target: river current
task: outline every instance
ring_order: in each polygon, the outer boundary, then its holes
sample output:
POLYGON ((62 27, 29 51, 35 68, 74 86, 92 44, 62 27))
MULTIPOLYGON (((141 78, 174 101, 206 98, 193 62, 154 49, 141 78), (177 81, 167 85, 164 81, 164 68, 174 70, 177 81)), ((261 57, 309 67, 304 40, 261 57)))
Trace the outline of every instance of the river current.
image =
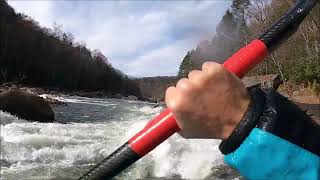
MULTIPOLYGON (((61 96, 63 97, 53 97, 67 103, 68 105, 53 106, 56 118, 56 123, 48 123, 28 122, 11 115, 5 112, 0 111, 1 129, 1 154, 0 158, 1 166, 1 172, 0 179, 76 179, 84 173, 91 167, 128 140, 132 136, 142 128, 147 122, 161 111, 161 107, 154 108, 154 104, 144 102, 113 99, 103 99, 61 96)), ((223 155, 218 151, 219 140, 187 140, 175 134, 159 146, 152 152, 144 157, 117 177, 115 179, 230 179, 239 179, 238 174, 223 163, 223 155)))

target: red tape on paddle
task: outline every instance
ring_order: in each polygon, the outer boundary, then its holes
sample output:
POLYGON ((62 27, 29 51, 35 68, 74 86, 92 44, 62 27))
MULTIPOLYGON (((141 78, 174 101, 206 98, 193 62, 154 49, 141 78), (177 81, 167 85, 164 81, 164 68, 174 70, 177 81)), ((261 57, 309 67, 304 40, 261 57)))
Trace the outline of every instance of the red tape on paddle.
POLYGON ((265 57, 267 56, 268 52, 266 45, 261 41, 259 40, 255 40, 251 42, 251 43, 244 47, 239 50, 228 59, 224 62, 223 66, 230 72, 241 78, 252 69, 261 62, 262 62, 265 57))
MULTIPOLYGON (((134 151, 141 157, 148 153, 176 132, 180 130, 173 115, 168 108, 160 113, 157 117, 152 120, 139 132, 129 140, 129 144, 130 148, 134 151)), ((226 69, 241 78, 249 71, 263 60, 267 56, 268 52, 266 45, 262 41, 258 40, 254 40, 249 44, 238 51, 232 56, 228 59, 227 59, 223 65, 226 69)))

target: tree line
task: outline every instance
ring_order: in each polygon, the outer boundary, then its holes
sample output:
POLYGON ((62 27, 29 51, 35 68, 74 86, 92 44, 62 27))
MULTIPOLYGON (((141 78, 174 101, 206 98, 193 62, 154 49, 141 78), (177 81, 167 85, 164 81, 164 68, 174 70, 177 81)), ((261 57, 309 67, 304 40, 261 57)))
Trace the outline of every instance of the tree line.
MULTIPOLYGON (((107 57, 98 50, 91 50, 83 43, 75 42, 73 34, 63 32, 61 26, 54 24, 52 28, 41 27, 38 23, 25 14, 17 13, 9 6, 5 0, 0 0, 0 84, 4 82, 12 82, 34 86, 42 86, 66 90, 85 90, 89 91, 102 90, 111 94, 121 93, 125 95, 129 94, 140 95, 139 85, 120 71, 112 67, 107 57)), ((185 77, 192 69, 200 69, 202 63, 208 60, 213 60, 221 63, 240 48, 255 38, 265 29, 269 27, 293 5, 296 0, 286 0, 282 1, 272 0, 233 0, 231 6, 226 12, 216 29, 216 33, 211 39, 203 41, 186 54, 179 67, 178 77, 185 77)), ((268 57, 265 61, 252 71, 248 75, 261 75, 273 73, 278 73, 285 79, 298 83, 320 83, 320 77, 320 14, 319 2, 311 13, 302 24, 297 32, 285 43, 268 57)))
POLYGON ((66 90, 86 90, 90 91, 101 90, 111 94, 120 93, 125 95, 130 94, 138 95, 139 91, 137 85, 127 76, 120 71, 116 69, 108 62, 108 58, 102 54, 100 50, 90 50, 85 44, 74 41, 74 36, 70 33, 63 32, 61 26, 54 24, 52 28, 41 27, 38 23, 27 15, 15 12, 13 8, 9 6, 5 0, 0 0, 0 84, 6 82, 13 82, 28 85, 37 86, 41 86, 66 90))
MULTIPOLYGON (((201 42, 196 48, 187 53, 180 66, 178 74, 179 77, 185 77, 192 69, 199 69, 204 61, 213 60, 221 63, 240 48, 252 40, 258 37, 262 31, 269 27, 285 13, 291 7, 295 4, 296 0, 286 0, 282 1, 276 0, 257 0, 253 1, 247 0, 233 0, 232 5, 226 12, 216 29, 216 33, 212 39, 201 42)), ((249 75, 264 75, 274 73, 280 74, 285 80, 289 80, 295 83, 314 83, 319 85, 320 81, 320 2, 316 6, 301 25, 297 32, 286 42, 276 50, 261 64, 249 73, 249 75)))

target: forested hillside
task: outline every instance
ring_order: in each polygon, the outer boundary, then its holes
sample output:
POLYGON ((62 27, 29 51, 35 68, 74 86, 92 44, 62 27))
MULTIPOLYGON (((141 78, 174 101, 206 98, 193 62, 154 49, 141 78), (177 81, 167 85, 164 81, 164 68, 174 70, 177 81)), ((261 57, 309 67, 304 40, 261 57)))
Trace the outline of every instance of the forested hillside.
POLYGON ((58 25, 54 25, 53 29, 49 28, 41 27, 38 23, 26 15, 18 13, 15 13, 14 9, 9 6, 5 0, 0 0, 0 84, 4 82, 10 82, 35 86, 42 86, 61 89, 72 90, 86 90, 90 91, 97 90, 101 90, 111 94, 120 93, 125 95, 130 94, 138 95, 138 90, 136 85, 127 76, 111 66, 107 58, 98 50, 91 50, 81 43, 75 42, 72 34, 68 33, 64 33, 58 25))
MULTIPOLYGON (((295 2, 295 0, 242 0, 233 0, 231 8, 225 14, 217 28, 215 36, 212 39, 201 42, 196 48, 187 53, 180 66, 178 76, 182 77, 186 76, 189 71, 193 69, 198 69, 204 61, 211 60, 222 62, 231 55, 238 49, 252 40, 258 37, 263 30, 269 27, 287 11, 295 2)), ((295 83, 306 83, 313 84, 319 87, 320 77, 320 4, 319 2, 302 24, 297 32, 286 42, 282 46, 269 56, 265 62, 251 72, 249 75, 261 75, 273 73, 279 73, 284 79, 289 80, 295 83)))
MULTIPOLYGON (((36 21, 26 15, 17 13, 9 6, 5 0, 0 0, 0 84, 6 82, 34 86, 41 86, 65 90, 80 90, 91 91, 102 90, 109 94, 119 94, 127 95, 132 94, 140 97, 140 92, 146 92, 146 88, 152 91, 149 87, 153 86, 151 82, 158 84, 172 84, 171 80, 167 82, 166 78, 159 78, 158 83, 156 80, 142 79, 138 83, 116 69, 109 63, 107 57, 98 50, 90 50, 84 44, 75 42, 72 34, 63 32, 58 24, 50 28, 41 27, 36 21)), ((279 18, 294 4, 295 0, 233 0, 232 5, 223 17, 216 29, 216 33, 212 38, 202 42, 195 48, 186 53, 186 57, 182 60, 179 70, 178 77, 185 77, 192 69, 199 69, 204 61, 213 60, 221 63, 238 49, 252 40, 279 18)), ((249 75, 260 75, 277 73, 295 83, 311 84, 320 88, 320 11, 320 2, 302 24, 297 32, 285 43, 267 58, 265 62, 252 71, 249 75)))

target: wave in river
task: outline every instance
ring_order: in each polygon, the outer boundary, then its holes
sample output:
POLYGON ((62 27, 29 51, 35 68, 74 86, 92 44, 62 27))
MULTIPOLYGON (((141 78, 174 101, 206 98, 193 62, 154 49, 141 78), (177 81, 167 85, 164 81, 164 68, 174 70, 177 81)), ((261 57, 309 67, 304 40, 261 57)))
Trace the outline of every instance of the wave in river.
MULTIPOLYGON (((80 176, 96 163, 100 161, 122 144, 144 126, 147 121, 161 111, 161 108, 153 108, 152 104, 148 104, 139 102, 128 102, 120 100, 105 99, 75 98, 69 98, 69 105, 57 108, 55 110, 60 123, 42 123, 34 122, 30 123, 16 117, 0 111, 1 129, 1 163, 6 165, 1 167, 1 174, 3 179, 75 179, 80 176), (106 114, 106 116, 99 116, 101 119, 94 122, 73 122, 68 121, 68 113, 79 113, 79 117, 84 113, 91 115, 89 111, 91 106, 101 106, 101 112, 92 112, 92 114, 97 113, 106 114), (121 112, 118 119, 108 119, 109 114, 119 113, 121 112)), ((142 179, 148 177, 156 177, 194 179, 202 179, 208 177, 219 177, 227 172, 225 169, 221 170, 224 166, 222 156, 218 149, 219 140, 187 140, 182 138, 178 135, 174 135, 119 176, 119 179, 142 179), (219 173, 215 173, 218 169, 219 173)), ((239 177, 232 171, 231 174, 223 177, 239 177)))

